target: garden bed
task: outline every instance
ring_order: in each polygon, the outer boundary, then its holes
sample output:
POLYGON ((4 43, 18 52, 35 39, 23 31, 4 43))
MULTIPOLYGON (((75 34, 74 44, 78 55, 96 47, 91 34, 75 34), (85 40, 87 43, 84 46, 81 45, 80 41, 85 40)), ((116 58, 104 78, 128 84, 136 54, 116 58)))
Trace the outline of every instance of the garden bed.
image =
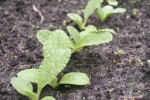
MULTIPOLYGON (((114 29, 117 33, 111 42, 97 46, 86 47, 79 52, 72 55, 70 60, 67 66, 62 73, 75 72, 84 72, 89 76, 90 80, 90 84, 83 86, 71 86, 71 88, 67 88, 63 85, 59 86, 57 89, 47 86, 42 91, 41 97, 48 95, 54 96, 58 100, 124 100, 125 97, 130 96, 134 96, 135 100, 149 100, 150 96, 150 66, 147 61, 150 57, 150 0, 144 0, 139 2, 137 0, 129 0, 127 1, 119 0, 120 6, 126 8, 126 13, 122 14, 115 14, 108 18, 104 23, 100 23, 97 16, 93 15, 89 18, 88 23, 94 25, 99 29, 108 28, 114 29), (114 54, 119 50, 122 50, 126 53, 121 56, 114 54), (137 15, 133 15, 132 11, 136 7, 138 10, 137 15), (111 93, 108 90, 113 89, 111 93), (139 98, 142 94, 143 98, 139 98), (134 1, 138 2, 131 3, 134 1)), ((76 0, 78 1, 64 0, 57 2, 60 0, 32 0, 34 1, 26 0, 1 0, 0 3, 0 70, 0 100, 28 100, 28 98, 20 94, 14 89, 10 83, 11 78, 15 76, 20 71, 24 69, 34 68, 38 68, 38 67, 43 59, 43 55, 42 46, 38 40, 36 36, 38 31, 42 29, 54 30, 59 29, 66 31, 66 25, 71 25, 77 27, 77 25, 72 21, 67 21, 70 19, 65 15, 68 13, 75 12, 79 12, 84 8, 88 1, 89 0, 76 0), (44 17, 44 20, 42 24, 39 23, 41 19, 38 13, 34 11, 32 7, 33 5, 40 10, 44 17)))

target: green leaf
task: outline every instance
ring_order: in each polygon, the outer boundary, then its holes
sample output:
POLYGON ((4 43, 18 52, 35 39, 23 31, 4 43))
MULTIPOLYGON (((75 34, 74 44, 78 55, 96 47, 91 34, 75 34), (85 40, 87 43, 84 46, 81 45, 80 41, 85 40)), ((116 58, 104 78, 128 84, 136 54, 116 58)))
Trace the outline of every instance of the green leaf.
POLYGON ((41 30, 37 33, 37 37, 39 41, 43 44, 45 43, 45 40, 46 42, 49 38, 49 35, 53 33, 52 32, 48 30, 41 30))
POLYGON ((122 13, 126 12, 126 9, 122 8, 117 8, 113 10, 113 13, 122 13))
POLYGON ((86 6, 84 13, 84 17, 85 21, 88 19, 91 14, 93 14, 94 10, 100 6, 103 1, 104 0, 90 0, 86 6))
POLYGON ((54 88, 58 87, 57 86, 57 77, 56 77, 48 84, 54 88))
POLYGON ((62 78, 59 83, 62 84, 67 84, 80 85, 85 85, 89 83, 89 79, 87 75, 83 73, 77 72, 71 72, 66 74, 62 77, 62 78))
POLYGON ((21 78, 30 82, 37 83, 38 75, 38 69, 26 69, 21 71, 16 75, 20 78, 21 78))
POLYGON ((41 99, 42 100, 57 100, 53 97, 51 96, 47 96, 41 99))
POLYGON ((74 40, 76 44, 80 39, 80 36, 78 31, 73 27, 71 26, 67 26, 67 29, 70 34, 74 40))
MULTIPOLYGON (((86 31, 81 31, 80 34, 81 39, 82 38, 90 32, 88 31, 84 30, 86 31)), ((75 47, 75 46, 74 45, 74 47, 75 47)))
POLYGON ((75 44, 75 41, 72 39, 70 39, 70 47, 73 48, 74 48, 75 44))
POLYGON ((123 13, 127 10, 123 8, 119 8, 113 9, 113 7, 109 5, 105 6, 103 8, 99 8, 96 10, 95 11, 101 22, 104 22, 106 19, 107 18, 112 14, 115 13, 123 13))
POLYGON ((68 17, 77 23, 81 30, 82 28, 82 17, 79 15, 75 13, 71 13, 67 14, 68 17))
POLYGON ((113 7, 108 5, 109 6, 102 7, 104 8, 99 8, 95 11, 99 18, 101 22, 104 22, 106 19, 107 18, 113 13, 113 7))
POLYGON ((75 46, 72 52, 76 52, 77 51, 85 46, 98 45, 102 43, 106 43, 111 41, 113 37, 112 38, 112 34, 108 31, 100 30, 97 31, 89 32, 85 34, 84 33, 84 37, 83 35, 80 40, 75 46))
POLYGON ((92 32, 90 31, 96 31, 97 29, 94 25, 90 25, 84 28, 86 31, 92 32))
POLYGON ((108 4, 110 5, 117 6, 118 4, 119 3, 115 0, 107 0, 108 4))
POLYGON ((11 83, 14 88, 20 93, 24 95, 29 97, 30 99, 35 100, 39 97, 34 93, 32 92, 33 90, 33 88, 30 82, 27 81, 17 77, 15 77, 11 79, 11 83))
POLYGON ((38 93, 40 93, 41 89, 46 85, 50 83, 57 75, 60 72, 66 67, 66 65, 70 58, 71 54, 70 45, 70 41, 67 35, 64 31, 60 30, 56 30, 58 31, 55 31, 51 34, 47 34, 47 37, 50 37, 43 43, 44 45, 44 59, 41 64, 38 72, 38 93))
POLYGON ((100 31, 109 32, 114 34, 118 34, 112 29, 107 29, 109 28, 105 29, 98 30, 100 31))

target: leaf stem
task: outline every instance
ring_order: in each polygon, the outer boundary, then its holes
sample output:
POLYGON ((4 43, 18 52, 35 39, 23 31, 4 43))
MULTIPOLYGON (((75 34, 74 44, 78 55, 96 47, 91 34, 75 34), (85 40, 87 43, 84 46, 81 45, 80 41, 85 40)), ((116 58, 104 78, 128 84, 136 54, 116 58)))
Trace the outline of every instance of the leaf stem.
POLYGON ((83 30, 85 27, 87 20, 88 19, 85 19, 82 26, 81 30, 83 30))

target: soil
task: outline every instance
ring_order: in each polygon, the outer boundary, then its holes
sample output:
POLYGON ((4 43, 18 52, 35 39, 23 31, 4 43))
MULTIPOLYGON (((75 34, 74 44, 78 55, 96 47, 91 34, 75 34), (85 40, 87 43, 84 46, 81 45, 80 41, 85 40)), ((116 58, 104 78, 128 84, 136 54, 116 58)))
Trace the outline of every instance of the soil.
MULTIPOLYGON (((51 87, 47 86, 42 90, 41 98, 48 95, 54 96, 58 100, 124 100, 125 97, 129 96, 134 96, 135 100, 150 100, 150 65, 147 61, 150 57, 150 0, 141 0, 139 3, 138 0, 130 0, 122 1, 124 0, 119 0, 119 5, 127 10, 125 14, 115 14, 109 17, 104 23, 100 23, 98 18, 94 14, 90 17, 87 24, 91 24, 94 25, 100 29, 107 28, 113 29, 118 33, 114 37, 112 41, 106 44, 102 44, 98 46, 94 46, 86 47, 81 51, 72 55, 70 60, 67 66, 63 71, 63 73, 72 72, 84 72, 89 76, 90 80, 90 84, 83 86, 71 86, 71 88, 65 88, 64 85, 58 87, 58 89, 54 89, 51 87), (120 56, 114 53, 121 49, 126 53, 120 56), (137 15, 133 16, 132 9, 138 8, 137 15), (112 88, 113 92, 109 92, 112 88), (143 98, 139 98, 142 94, 143 98), (134 3, 132 3, 133 1, 138 1, 134 3)), ((36 35, 39 30, 44 29, 54 30, 59 29, 66 31, 66 25, 71 25, 77 27, 77 25, 72 21, 68 21, 69 19, 65 14, 73 12, 78 12, 82 10, 88 1, 89 0, 79 0, 75 1, 71 0, 8 0, 0 0, 0 100, 28 100, 28 98, 20 94, 14 89, 10 83, 11 78, 15 76, 20 71, 24 69, 33 68, 38 68, 43 58, 42 53, 42 46, 37 39, 36 35), (41 25, 40 23, 41 18, 38 13, 33 10, 33 5, 40 10, 44 17, 44 21, 41 25)), ((37 85, 34 85, 35 90, 37 85)))

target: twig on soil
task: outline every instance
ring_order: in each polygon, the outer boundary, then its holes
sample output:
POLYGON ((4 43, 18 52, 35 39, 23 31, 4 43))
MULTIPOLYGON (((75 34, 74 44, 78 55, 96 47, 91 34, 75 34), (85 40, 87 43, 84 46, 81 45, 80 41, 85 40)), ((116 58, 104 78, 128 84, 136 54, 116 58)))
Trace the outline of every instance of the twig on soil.
POLYGON ((40 11, 33 5, 34 6, 32 6, 34 11, 38 12, 39 16, 40 14, 41 19, 40 24, 42 24, 44 20, 44 17, 40 11))

